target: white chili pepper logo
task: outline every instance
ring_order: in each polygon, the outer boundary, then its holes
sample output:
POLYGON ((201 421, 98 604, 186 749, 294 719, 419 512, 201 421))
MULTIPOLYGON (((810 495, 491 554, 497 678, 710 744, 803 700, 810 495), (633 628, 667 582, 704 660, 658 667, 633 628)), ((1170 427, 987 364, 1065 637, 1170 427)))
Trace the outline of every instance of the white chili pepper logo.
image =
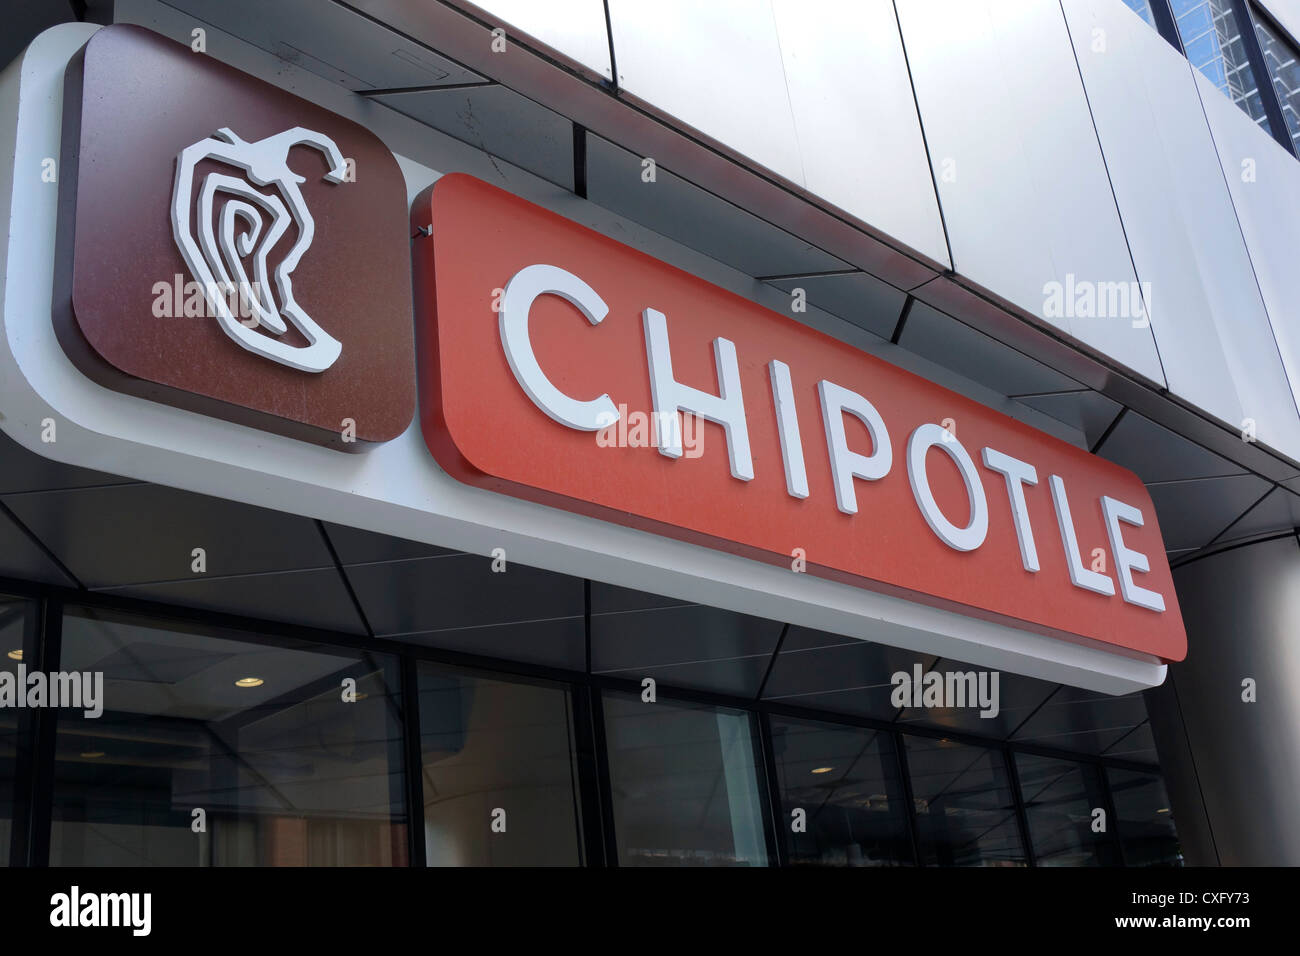
POLYGON ((226 128, 183 149, 178 157, 171 212, 174 239, 223 330, 243 348, 298 370, 319 373, 330 367, 341 353, 341 343, 322 329, 294 300, 291 275, 314 238, 314 223, 298 185, 307 181, 291 171, 287 164, 288 152, 296 145, 314 146, 326 156, 331 167, 323 179, 335 184, 344 182, 346 163, 335 143, 328 137, 300 126, 250 143, 226 128), (191 226, 195 166, 208 158, 244 170, 248 179, 211 171, 199 186, 196 225, 191 226), (274 286, 280 296, 278 308, 267 275, 267 255, 293 223, 297 223, 298 238, 274 270, 274 286), (242 322, 235 316, 221 290, 238 290, 256 321, 242 322), (274 337, 287 331, 286 318, 307 340, 307 346, 294 346, 274 337), (222 191, 231 197, 220 207, 218 222, 217 194, 222 191), (280 195, 264 193, 253 187, 273 186, 280 195), (251 281, 244 262, 251 259, 253 275, 251 281))

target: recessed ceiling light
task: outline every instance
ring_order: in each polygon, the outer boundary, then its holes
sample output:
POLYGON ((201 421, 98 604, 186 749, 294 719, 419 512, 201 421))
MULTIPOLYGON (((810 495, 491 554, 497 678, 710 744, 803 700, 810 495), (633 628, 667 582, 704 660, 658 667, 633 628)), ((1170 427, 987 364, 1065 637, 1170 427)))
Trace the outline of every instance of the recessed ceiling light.
POLYGON ((81 757, 87 759, 97 759, 105 756, 105 752, 101 751, 87 751, 80 754, 81 757))
POLYGON ((1167 808, 1160 808, 1155 812, 1160 813, 1169 813, 1171 809, 1167 808))
POLYGON ((249 688, 261 686, 264 682, 263 678, 253 677, 245 677, 235 681, 236 686, 244 688, 249 688))
POLYGON ((8 652, 7 656, 11 659, 18 661, 21 661, 23 657, 23 650, 19 648, 8 652))
POLYGON ((829 772, 834 769, 828 766, 826 767, 821 767, 812 769, 810 773, 816 774, 820 774, 824 773, 829 772))

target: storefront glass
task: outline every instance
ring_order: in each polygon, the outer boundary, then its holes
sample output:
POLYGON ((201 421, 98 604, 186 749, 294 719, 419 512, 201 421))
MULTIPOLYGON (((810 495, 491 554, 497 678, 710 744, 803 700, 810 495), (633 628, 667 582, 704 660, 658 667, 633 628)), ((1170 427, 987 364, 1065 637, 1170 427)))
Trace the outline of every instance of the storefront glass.
POLYGON ((581 865, 582 861, 570 698, 564 685, 486 678, 423 662, 419 668, 419 703, 425 852, 429 866, 581 865))
POLYGON ((1157 774, 1131 771, 1117 768, 1106 768, 1117 817, 1117 824, 1126 866, 1183 866, 1183 859, 1168 796, 1162 779, 1157 774))
MULTIPOLYGON (((14 791, 18 753, 20 711, 9 707, 0 708, 0 866, 8 866, 14 807, 14 791)), ((0 670, 15 676, 24 654, 25 618, 29 612, 28 603, 19 599, 0 596, 0 670)))
POLYGON ((103 675, 103 714, 97 718, 69 708, 58 711, 50 842, 50 865, 403 865, 407 860, 400 703, 395 658, 313 645, 271 646, 83 608, 64 617, 60 670, 103 675))
POLYGON ((780 831, 785 841, 786 856, 791 865, 829 865, 874 866, 910 865, 913 861, 901 780, 892 736, 889 732, 772 716, 770 723, 775 772, 781 795, 780 831))
POLYGON ((755 729, 752 715, 741 710, 658 700, 650 703, 633 694, 606 693, 603 698, 611 790, 619 864, 633 866, 698 865, 767 866, 755 729))
POLYGON ((368 654, 350 634, 324 644, 271 624, 265 633, 172 619, 162 607, 137 611, 52 603, 41 635, 32 598, 0 598, 0 667, 10 674, 44 655, 48 672, 82 676, 85 706, 0 707, 0 860, 41 865, 402 865, 423 860, 428 866, 769 865, 822 866, 1181 865, 1181 852, 1161 777, 1137 763, 1025 750, 1012 743, 902 731, 891 723, 778 706, 749 706, 740 698, 658 686, 652 701, 631 680, 503 665, 512 675, 426 647, 368 654), (421 806, 419 832, 407 832, 408 806, 421 806), (417 712, 403 708, 403 681, 411 681, 417 712))
POLYGON ((1017 866, 1027 864, 1019 832, 1015 799, 1001 751, 949 740, 904 735, 922 865, 957 866, 1017 866))
POLYGON ((1019 752, 1015 757, 1018 780, 1025 810, 1036 864, 1042 866, 1083 866, 1116 865, 1118 857, 1099 767, 1019 752))

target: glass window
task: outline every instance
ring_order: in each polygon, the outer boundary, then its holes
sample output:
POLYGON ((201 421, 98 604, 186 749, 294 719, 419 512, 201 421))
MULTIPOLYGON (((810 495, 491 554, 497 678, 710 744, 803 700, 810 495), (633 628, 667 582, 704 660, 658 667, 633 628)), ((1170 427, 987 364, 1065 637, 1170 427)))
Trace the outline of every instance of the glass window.
MULTIPOLYGON (((0 867, 9 865, 12 828, 15 778, 18 753, 20 717, 24 712, 14 706, 0 706, 0 867)), ((12 691, 19 694, 23 690, 18 681, 18 668, 23 663, 25 624, 28 602, 19 599, 0 596, 0 670, 10 675, 6 680, 12 681, 12 691)))
POLYGON ((1254 73, 1250 65, 1241 28, 1233 11, 1231 0, 1171 0, 1171 6, 1182 42, 1190 62, 1266 131, 1272 132, 1254 73))
POLYGON ((70 612, 64 617, 60 670, 102 681, 101 716, 87 716, 82 708, 58 711, 50 858, 51 865, 403 865, 407 862, 399 687, 393 658, 308 644, 272 646, 89 609, 70 612))
POLYGON ((1149 24, 1154 26, 1154 20, 1150 5, 1149 0, 1122 0, 1125 4, 1145 21, 1149 24))
POLYGON ((1106 810, 1104 789, 1099 767, 1021 753, 1015 755, 1018 778, 1036 864, 1040 866, 1085 866, 1118 865, 1119 861, 1110 820, 1103 832, 1093 832, 1094 810, 1106 810))
POLYGON ((915 809, 921 860, 924 865, 957 866, 993 866, 1026 865, 1009 778, 1001 752, 948 740, 905 735, 904 740, 915 809))
POLYGON ((419 702, 426 858, 430 866, 580 865, 582 861, 569 690, 561 685, 484 678, 423 662, 419 667, 419 702))
POLYGON ((1183 859, 1167 794, 1162 779, 1155 774, 1107 768, 1107 774, 1117 816, 1117 824, 1126 866, 1183 866, 1183 859))
POLYGON ((892 735, 887 732, 773 716, 771 722, 774 768, 781 795, 782 811, 777 822, 791 865, 832 865, 869 866, 910 865, 913 861, 900 776, 892 735), (802 810, 802 825, 796 830, 795 813, 802 810))
POLYGON ((603 698, 610 781, 619 862, 623 865, 718 865, 763 866, 767 864, 754 720, 745 711, 664 701, 644 703, 638 694, 606 693, 603 698))
POLYGON ((1268 72, 1280 103, 1288 134, 1295 145, 1300 149, 1300 59, 1295 48, 1256 11, 1253 15, 1254 25, 1268 72))

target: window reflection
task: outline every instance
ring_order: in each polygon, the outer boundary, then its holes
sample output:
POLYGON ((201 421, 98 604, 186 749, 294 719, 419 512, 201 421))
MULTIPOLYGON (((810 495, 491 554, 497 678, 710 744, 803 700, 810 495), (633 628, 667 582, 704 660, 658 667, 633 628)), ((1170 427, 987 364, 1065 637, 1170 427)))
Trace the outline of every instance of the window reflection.
POLYGON ((1241 28, 1233 11, 1231 0, 1171 0, 1171 7, 1183 45, 1189 60, 1194 66, 1266 131, 1272 132, 1254 73, 1250 65, 1241 28))
POLYGON ((1279 100, 1288 133, 1293 143, 1300 148, 1300 57, 1294 47, 1288 42, 1265 19, 1254 13, 1254 25, 1268 72, 1279 100))
POLYGON ((1126 866, 1183 866, 1183 860, 1167 793, 1162 780, 1157 774, 1107 768, 1107 774, 1117 815, 1117 827, 1123 848, 1126 866))
POLYGON ((746 711, 665 701, 645 703, 636 695, 609 693, 603 695, 610 778, 619 863, 627 866, 700 865, 763 866, 767 865, 753 719, 746 711))
POLYGON ((1122 0, 1126 5, 1143 19, 1147 23, 1154 26, 1154 20, 1150 5, 1149 0, 1122 0))
POLYGON ((581 856, 569 692, 561 685, 489 679, 429 664, 419 665, 419 699, 426 855, 429 866, 580 865, 581 856))
POLYGON ((1094 811, 1106 809, 1103 785, 1098 767, 1062 760, 1020 753, 1015 756, 1018 778, 1036 864, 1040 866, 1083 866, 1116 865, 1119 861, 1109 821, 1103 830, 1094 833, 1094 811))
POLYGON ((786 842, 788 859, 792 865, 834 865, 867 866, 911 865, 912 857, 901 783, 892 735, 888 732, 776 717, 771 719, 772 743, 782 808, 778 826, 786 842), (793 813, 803 811, 802 829, 795 830, 793 813))
MULTIPOLYGON (((8 866, 12 831, 15 775, 16 771, 19 720, 22 710, 4 706, 0 711, 0 866, 8 866)), ((23 654, 25 622, 28 603, 19 599, 0 596, 0 670, 16 675, 23 654)))
POLYGON ((905 748, 914 801, 921 861, 925 865, 954 866, 993 866, 1026 865, 1019 832, 1015 804, 1001 752, 948 740, 905 735, 905 748))
POLYGON ((75 709, 58 713, 50 859, 51 865, 186 866, 249 865, 404 865, 407 859, 399 706, 394 659, 315 646, 275 647, 176 629, 95 610, 81 610, 64 616, 60 670, 103 673, 104 711, 96 720, 75 709))

